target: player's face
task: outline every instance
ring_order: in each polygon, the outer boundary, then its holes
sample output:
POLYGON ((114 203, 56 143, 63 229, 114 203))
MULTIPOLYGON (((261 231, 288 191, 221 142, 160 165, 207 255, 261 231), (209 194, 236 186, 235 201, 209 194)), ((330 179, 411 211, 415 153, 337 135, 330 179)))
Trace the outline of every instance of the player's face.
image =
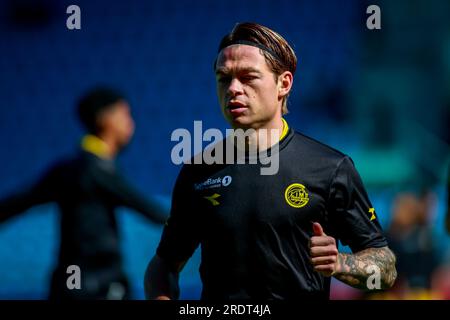
POLYGON ((104 127, 112 133, 115 137, 120 147, 124 147, 128 144, 132 137, 134 132, 134 122, 131 115, 130 108, 127 102, 121 101, 116 103, 116 105, 105 113, 103 117, 103 123, 104 127))
POLYGON ((216 76, 217 92, 222 111, 228 122, 235 128, 260 128, 277 116, 281 117, 281 113, 282 95, 280 97, 279 82, 269 67, 259 48, 246 45, 232 45, 222 50, 219 54, 216 66, 216 76))

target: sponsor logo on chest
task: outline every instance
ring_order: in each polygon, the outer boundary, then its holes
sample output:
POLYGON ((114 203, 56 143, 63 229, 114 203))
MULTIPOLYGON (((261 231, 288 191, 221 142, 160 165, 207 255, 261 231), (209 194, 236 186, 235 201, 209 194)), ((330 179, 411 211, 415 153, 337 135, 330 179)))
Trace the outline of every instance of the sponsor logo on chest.
POLYGON ((228 175, 227 176, 214 178, 209 178, 206 180, 200 183, 194 183, 194 189, 197 191, 215 188, 222 187, 226 187, 230 185, 232 181, 232 177, 228 175))

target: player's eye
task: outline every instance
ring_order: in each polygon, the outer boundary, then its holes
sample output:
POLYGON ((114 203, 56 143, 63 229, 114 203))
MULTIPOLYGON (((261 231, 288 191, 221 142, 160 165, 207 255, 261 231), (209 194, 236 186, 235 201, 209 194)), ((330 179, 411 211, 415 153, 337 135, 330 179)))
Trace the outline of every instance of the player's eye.
POLYGON ((218 76, 217 79, 218 82, 222 84, 229 83, 231 81, 231 77, 227 76, 225 76, 221 75, 223 76, 218 76))
POLYGON ((251 75, 245 75, 241 77, 241 81, 244 82, 250 82, 258 78, 257 76, 251 75))

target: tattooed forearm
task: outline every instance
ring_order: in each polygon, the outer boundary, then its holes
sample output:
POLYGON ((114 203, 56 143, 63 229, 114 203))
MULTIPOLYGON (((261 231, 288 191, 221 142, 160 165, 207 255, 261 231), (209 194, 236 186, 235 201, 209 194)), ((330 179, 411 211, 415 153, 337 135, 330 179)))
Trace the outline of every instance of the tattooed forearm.
POLYGON ((363 289, 370 289, 367 285, 367 279, 373 274, 375 269, 380 271, 380 289, 385 289, 389 288, 394 284, 397 274, 395 266, 396 260, 395 256, 388 247, 383 247, 381 248, 371 248, 352 254, 339 253, 336 271, 333 274, 336 278, 345 283, 356 288, 363 289))

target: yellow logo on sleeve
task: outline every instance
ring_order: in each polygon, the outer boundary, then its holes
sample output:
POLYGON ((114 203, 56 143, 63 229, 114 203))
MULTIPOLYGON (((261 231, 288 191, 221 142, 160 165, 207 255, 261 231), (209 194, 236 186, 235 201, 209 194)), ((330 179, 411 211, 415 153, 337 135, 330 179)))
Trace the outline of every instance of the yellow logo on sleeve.
POLYGON ((220 204, 216 199, 221 196, 219 195, 221 194, 214 193, 216 194, 214 194, 210 196, 205 196, 203 197, 208 200, 213 204, 211 205, 216 206, 220 204))
POLYGON ((285 193, 285 199, 287 203, 291 206, 295 208, 300 208, 304 206, 308 203, 309 199, 307 191, 305 186, 301 184, 297 183, 293 183, 286 188, 285 193))
POLYGON ((371 213, 370 221, 375 220, 376 218, 375 214, 375 210, 374 208, 370 208, 369 211, 369 213, 371 213))

